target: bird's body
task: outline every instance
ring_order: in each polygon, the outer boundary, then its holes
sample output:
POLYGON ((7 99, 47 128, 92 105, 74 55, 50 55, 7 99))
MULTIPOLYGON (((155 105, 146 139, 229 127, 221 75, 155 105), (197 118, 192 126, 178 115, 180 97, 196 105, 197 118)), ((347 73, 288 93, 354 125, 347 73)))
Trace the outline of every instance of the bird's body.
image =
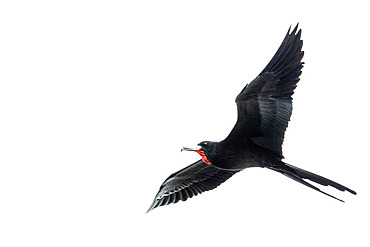
POLYGON ((201 155, 202 159, 187 167, 173 174, 165 180, 148 211, 160 206, 178 202, 180 200, 185 200, 205 191, 213 189, 236 173, 247 168, 254 167, 268 168, 283 174, 290 178, 322 193, 341 201, 341 200, 322 191, 303 179, 307 179, 325 186, 329 185, 343 191, 348 191, 354 195, 356 192, 333 181, 283 162, 282 145, 285 133, 292 111, 292 96, 299 80, 303 66, 302 60, 303 56, 301 34, 301 30, 297 31, 298 24, 291 33, 289 30, 278 50, 266 67, 251 83, 246 85, 236 98, 238 117, 236 124, 228 136, 223 140, 219 142, 204 141, 198 144, 197 148, 182 148, 187 151, 194 151, 201 155))
POLYGON ((221 169, 232 170, 236 170, 238 171, 246 168, 255 167, 265 167, 276 162, 282 160, 279 156, 267 149, 259 146, 251 142, 246 142, 242 145, 234 144, 230 145, 225 142, 226 141, 222 141, 217 143, 213 143, 214 147, 213 155, 206 155, 213 166, 221 169))

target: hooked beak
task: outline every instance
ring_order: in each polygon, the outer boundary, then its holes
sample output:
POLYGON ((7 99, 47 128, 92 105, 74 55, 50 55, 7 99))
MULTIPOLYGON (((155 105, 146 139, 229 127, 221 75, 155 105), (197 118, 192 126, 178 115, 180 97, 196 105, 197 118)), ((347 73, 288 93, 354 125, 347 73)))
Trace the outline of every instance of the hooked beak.
POLYGON ((181 153, 183 151, 200 151, 201 150, 201 146, 197 145, 199 146, 194 147, 196 148, 190 148, 184 147, 181 149, 181 153))

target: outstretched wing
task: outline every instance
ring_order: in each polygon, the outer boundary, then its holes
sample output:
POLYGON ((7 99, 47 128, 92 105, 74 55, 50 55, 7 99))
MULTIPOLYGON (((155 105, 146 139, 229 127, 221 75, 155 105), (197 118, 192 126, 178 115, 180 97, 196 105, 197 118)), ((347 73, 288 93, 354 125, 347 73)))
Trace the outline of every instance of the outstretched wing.
POLYGON ((147 212, 148 212, 157 207, 162 206, 173 203, 177 203, 179 200, 186 201, 187 199, 202 193, 206 191, 211 190, 215 188, 219 185, 224 182, 228 179, 238 171, 234 171, 222 170, 215 167, 207 164, 200 160, 191 165, 184 168, 174 173, 167 178, 160 187, 159 191, 155 197, 153 202, 147 212))
POLYGON ((236 100, 238 112, 238 119, 236 124, 230 134, 224 141, 224 143, 237 143, 241 145, 246 142, 252 142, 264 148, 271 150, 282 158, 282 144, 284 136, 292 111, 292 96, 299 80, 303 66, 302 60, 304 53, 302 50, 303 41, 300 39, 301 35, 301 29, 297 33, 298 24, 291 33, 290 28, 278 50, 266 67, 251 83, 246 85, 237 97, 236 100))

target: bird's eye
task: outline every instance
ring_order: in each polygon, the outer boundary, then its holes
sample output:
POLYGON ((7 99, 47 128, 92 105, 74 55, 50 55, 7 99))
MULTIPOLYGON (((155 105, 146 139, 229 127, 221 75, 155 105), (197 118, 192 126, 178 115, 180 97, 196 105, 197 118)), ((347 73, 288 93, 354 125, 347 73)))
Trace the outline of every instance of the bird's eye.
POLYGON ((208 144, 209 143, 205 142, 204 141, 203 146, 207 146, 208 144))

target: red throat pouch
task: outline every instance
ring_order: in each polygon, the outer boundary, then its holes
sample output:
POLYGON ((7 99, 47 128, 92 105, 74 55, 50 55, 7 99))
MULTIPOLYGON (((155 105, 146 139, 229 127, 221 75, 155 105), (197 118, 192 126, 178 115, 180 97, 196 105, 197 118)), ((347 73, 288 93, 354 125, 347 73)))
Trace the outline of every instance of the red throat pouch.
POLYGON ((206 156, 203 151, 196 151, 201 157, 204 162, 209 165, 211 164, 211 163, 206 156))

